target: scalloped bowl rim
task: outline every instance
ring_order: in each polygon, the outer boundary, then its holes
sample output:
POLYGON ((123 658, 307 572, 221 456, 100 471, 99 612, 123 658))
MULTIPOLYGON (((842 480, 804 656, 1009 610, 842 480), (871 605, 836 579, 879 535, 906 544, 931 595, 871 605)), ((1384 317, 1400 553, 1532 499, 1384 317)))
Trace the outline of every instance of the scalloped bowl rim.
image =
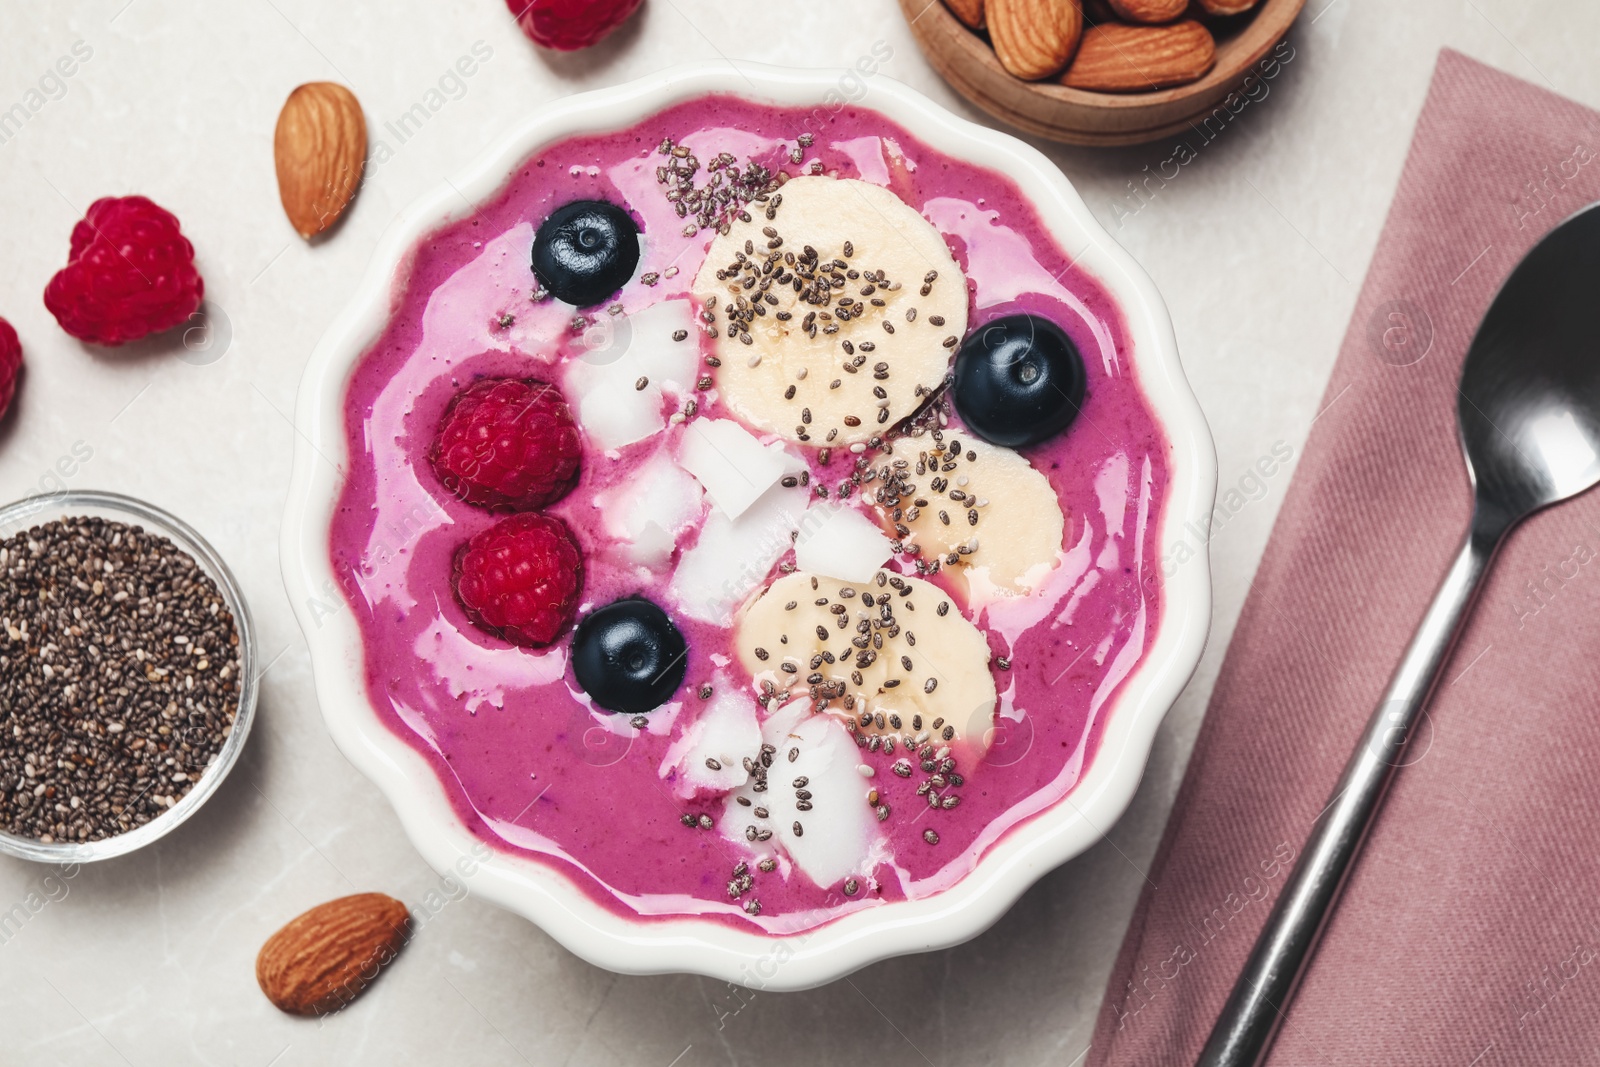
MULTIPOLYGON (((865 909, 806 932, 777 936, 694 917, 635 919, 605 908, 562 873, 538 860, 495 850, 484 860, 481 843, 458 818, 429 762, 380 720, 367 699, 360 632, 336 585, 327 535, 347 461, 344 392, 353 368, 387 323, 399 277, 417 240, 498 194, 521 162, 543 146, 576 134, 627 127, 675 103, 710 93, 728 93, 785 106, 819 106, 838 81, 837 73, 715 62, 674 67, 621 85, 567 97, 543 107, 499 139, 458 178, 412 203, 383 233, 356 294, 320 340, 303 375, 296 406, 297 447, 281 536, 281 560, 287 591, 309 647, 318 699, 330 734, 345 756, 386 794, 415 848, 439 872, 467 860, 472 892, 528 918, 574 953, 599 966, 629 974, 697 973, 760 989, 791 990, 818 986, 884 958, 955 945, 989 928, 1039 877, 1093 845, 1128 806, 1142 775, 1160 722, 1190 678, 1204 649, 1211 611, 1210 571, 1204 551, 1162 580, 1165 601, 1155 640, 1106 709, 1103 735, 1086 773, 1065 797, 1000 838, 962 880, 930 897, 865 909)), ((1011 136, 956 117, 924 96, 880 74, 856 104, 883 115, 943 151, 983 164, 1016 180, 1058 242, 1107 288, 1126 318, 1140 386, 1170 442, 1170 477, 1156 545, 1170 545, 1190 521, 1205 523, 1215 496, 1216 460, 1209 428, 1183 374, 1170 317, 1151 279, 1099 224, 1065 176, 1041 153, 1011 136)))

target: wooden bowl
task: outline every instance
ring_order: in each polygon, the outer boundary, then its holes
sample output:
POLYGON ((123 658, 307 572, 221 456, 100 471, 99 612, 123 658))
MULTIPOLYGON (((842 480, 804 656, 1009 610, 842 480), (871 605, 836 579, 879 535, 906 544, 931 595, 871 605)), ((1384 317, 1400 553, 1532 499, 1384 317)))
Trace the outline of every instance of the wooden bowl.
POLYGON ((1102 93, 1069 88, 1052 81, 1026 82, 1010 74, 1001 65, 987 40, 961 23, 940 0, 898 0, 911 29, 928 60, 956 91, 991 115, 1032 134, 1068 144, 1109 146, 1145 143, 1187 129, 1192 121, 1208 113, 1241 84, 1249 69, 1281 40, 1303 7, 1305 0, 1264 0, 1252 13, 1211 26, 1217 37, 1215 64, 1209 73, 1196 82, 1172 88, 1138 93, 1102 93))

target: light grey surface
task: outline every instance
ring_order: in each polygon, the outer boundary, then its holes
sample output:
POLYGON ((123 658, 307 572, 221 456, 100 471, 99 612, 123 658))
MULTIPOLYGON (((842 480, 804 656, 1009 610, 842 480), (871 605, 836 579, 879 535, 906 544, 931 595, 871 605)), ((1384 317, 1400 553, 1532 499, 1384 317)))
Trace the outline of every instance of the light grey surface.
POLYGON ((573 57, 544 58, 519 36, 498 0, 324 4, 311 0, 141 1, 6 3, 0 46, 0 111, 19 101, 81 39, 94 53, 0 148, 5 253, 0 262, 0 311, 22 334, 29 370, 14 413, 0 427, 0 498, 37 490, 80 441, 94 453, 60 482, 141 495, 193 522, 234 567, 256 612, 267 669, 256 733, 229 783, 183 830, 145 853, 61 877, 46 867, 0 861, 0 918, 17 903, 25 917, 0 926, 0 1062, 286 1065, 338 1062, 520 1064, 1071 1064, 1086 1051, 1103 987, 1292 465, 1257 483, 1247 473, 1281 442, 1299 455, 1393 190, 1438 47, 1448 45, 1590 104, 1600 104, 1600 7, 1583 2, 1310 0, 1281 75, 1225 129, 1136 211, 1130 188, 1172 155, 1172 144, 1113 151, 1048 149, 1108 227, 1145 265, 1169 301, 1189 374, 1216 432, 1223 487, 1246 501, 1211 541, 1217 586, 1214 638, 1196 678, 1164 726, 1140 795, 1103 844, 1040 882, 992 931, 957 949, 884 963, 822 990, 787 996, 742 993, 696 977, 620 978, 577 961, 527 922, 452 892, 413 853, 379 794, 348 766, 325 735, 277 566, 277 529, 295 431, 287 417, 308 351, 349 293, 387 221, 538 103, 697 57, 845 68, 882 39, 895 51, 883 71, 976 118, 922 61, 893 0, 772 0, 750 8, 707 0, 657 0, 607 44, 573 57), (195 352, 172 338, 120 352, 90 350, 62 334, 39 297, 65 259, 71 227, 94 197, 138 192, 175 211, 197 248, 209 298, 231 325, 231 344, 195 352), (280 1016, 255 989, 252 960, 262 940, 287 918, 326 898, 369 888, 390 892, 428 916, 401 959, 359 1004, 320 1025, 280 1016), (270 152, 276 111, 295 84, 328 79, 350 83, 393 157, 375 169, 343 225, 315 247, 295 237, 279 208, 270 152), (404 145, 386 129, 480 40, 494 54, 404 145))

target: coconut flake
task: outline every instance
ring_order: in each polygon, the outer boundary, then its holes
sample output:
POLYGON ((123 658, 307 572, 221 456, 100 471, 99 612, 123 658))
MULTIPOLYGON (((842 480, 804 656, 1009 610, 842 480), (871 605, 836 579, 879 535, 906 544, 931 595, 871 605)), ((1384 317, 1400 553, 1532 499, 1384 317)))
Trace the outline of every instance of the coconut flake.
POLYGON ((801 523, 795 547, 797 565, 800 569, 850 582, 870 581, 892 554, 892 542, 873 521, 852 508, 819 501, 808 509, 801 523))
POLYGON ((679 541, 705 509, 700 484, 664 452, 658 452, 619 483, 597 497, 606 532, 620 543, 619 550, 630 562, 656 569, 666 566, 679 541))
MULTIPOLYGON (((763 740, 777 749, 778 755, 769 774, 769 790, 753 796, 770 811, 765 823, 774 831, 774 838, 801 871, 820 887, 832 887, 851 875, 867 875, 880 829, 871 808, 865 803, 862 779, 858 772, 859 751, 839 721, 829 714, 812 714, 795 723, 793 715, 781 712, 770 719, 763 730, 763 740), (792 781, 804 776, 810 809, 802 811, 792 781), (787 755, 792 748, 798 753, 792 762, 787 755), (796 834, 794 824, 799 823, 803 832, 796 834)), ((737 823, 744 808, 730 806, 723 823, 737 823)), ((805 712, 804 702, 793 702, 801 713, 805 712)))
POLYGON ((758 753, 762 734, 756 716, 756 702, 749 692, 738 687, 725 675, 714 674, 714 697, 702 706, 698 716, 669 747, 660 766, 662 778, 672 777, 674 793, 686 799, 703 792, 725 793, 744 784, 749 779, 742 760, 758 753))
POLYGON ((630 336, 628 350, 640 375, 646 376, 653 382, 666 383, 675 393, 684 394, 691 390, 698 375, 700 353, 697 339, 701 337, 689 299, 667 299, 629 315, 630 336), (681 330, 688 334, 683 341, 672 341, 674 333, 681 330))
POLYGON ((611 451, 648 437, 663 430, 667 422, 662 412, 663 396, 660 384, 651 379, 642 390, 635 386, 641 375, 637 363, 625 353, 610 362, 591 361, 587 358, 574 361, 567 372, 564 384, 566 395, 573 404, 578 426, 602 451, 611 451))
POLYGON ((666 426, 663 387, 680 396, 691 391, 696 378, 699 354, 690 302, 686 299, 668 299, 609 323, 608 343, 592 347, 570 365, 563 382, 569 402, 573 403, 578 425, 600 449, 610 451, 658 433, 666 426), (684 341, 671 340, 676 330, 691 331, 684 341), (642 379, 647 383, 641 388, 636 384, 642 379))
POLYGON ((785 465, 779 455, 769 450, 740 425, 730 420, 696 419, 685 427, 680 450, 680 464, 699 480, 715 504, 731 519, 736 519, 783 476, 785 465))
POLYGON ((806 489, 774 486, 735 520, 717 507, 710 508, 695 544, 682 552, 668 591, 685 615, 724 627, 731 624, 734 610, 763 582, 774 565, 792 543, 791 537, 805 511, 806 489))

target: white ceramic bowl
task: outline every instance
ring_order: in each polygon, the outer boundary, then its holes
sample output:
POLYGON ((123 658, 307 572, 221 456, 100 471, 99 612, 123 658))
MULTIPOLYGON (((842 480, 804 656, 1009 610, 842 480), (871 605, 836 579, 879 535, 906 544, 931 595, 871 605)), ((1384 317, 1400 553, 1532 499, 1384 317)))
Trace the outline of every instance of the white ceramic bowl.
MULTIPOLYGON (((1153 645, 1122 686, 1086 774, 1063 800, 1001 838, 961 882, 931 897, 856 912, 806 933, 779 938, 696 918, 635 920, 612 913, 559 873, 535 859, 496 851, 470 878, 471 891, 529 918, 576 954, 602 967, 625 973, 695 972, 759 989, 792 990, 821 985, 883 958, 957 944, 985 930, 1040 876, 1094 844, 1127 807, 1146 765, 1156 729, 1199 662, 1210 618, 1210 573, 1203 553, 1164 579, 1164 611, 1153 645)), ((282 536, 284 578, 309 644, 321 708, 333 738, 348 758, 386 793, 418 851, 440 872, 484 850, 454 814, 432 767, 379 719, 366 698, 360 633, 335 584, 327 542, 341 475, 331 465, 347 466, 343 400, 352 368, 385 327, 397 272, 416 240, 493 197, 523 160, 542 147, 575 134, 627 127, 672 104, 716 91, 787 106, 816 107, 838 96, 838 73, 762 67, 741 62, 684 66, 608 89, 572 96, 540 109, 452 181, 412 205, 386 231, 354 299, 321 340, 308 365, 297 403, 298 441, 282 536)), ((1107 288, 1125 315, 1139 382, 1171 443, 1170 483, 1157 546, 1182 541, 1186 522, 1205 525, 1215 494, 1216 460, 1207 425, 1182 373, 1170 318, 1150 278, 1106 233, 1062 173, 1041 153, 1012 137, 958 118, 919 94, 882 76, 872 78, 859 105, 875 110, 946 153, 990 167, 1018 183, 1063 249, 1107 288)))

